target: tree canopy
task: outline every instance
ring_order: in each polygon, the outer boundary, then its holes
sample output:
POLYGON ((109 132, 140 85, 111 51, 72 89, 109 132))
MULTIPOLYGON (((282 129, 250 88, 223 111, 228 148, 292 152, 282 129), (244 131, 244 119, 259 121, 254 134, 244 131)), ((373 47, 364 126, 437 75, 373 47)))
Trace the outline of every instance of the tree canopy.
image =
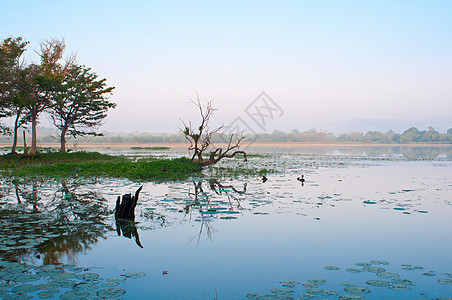
MULTIPOLYGON (((114 87, 107 87, 106 79, 101 79, 88 67, 77 65, 75 55, 65 55, 66 44, 64 40, 53 39, 41 41, 38 53, 40 57, 40 64, 32 63, 26 64, 22 58, 28 44, 21 37, 4 39, 0 45, 0 118, 13 117, 15 121, 13 130, 14 134, 12 153, 15 152, 17 141, 17 132, 20 127, 31 123, 32 140, 30 154, 36 154, 37 138, 37 126, 39 118, 42 113, 49 113, 54 124, 61 132, 61 151, 65 151, 66 135, 68 133, 75 137, 88 134, 97 135, 95 131, 105 117, 108 109, 114 108, 116 104, 106 101, 114 87)), ((8 133, 9 129, 0 122, 0 129, 2 133, 8 133)))

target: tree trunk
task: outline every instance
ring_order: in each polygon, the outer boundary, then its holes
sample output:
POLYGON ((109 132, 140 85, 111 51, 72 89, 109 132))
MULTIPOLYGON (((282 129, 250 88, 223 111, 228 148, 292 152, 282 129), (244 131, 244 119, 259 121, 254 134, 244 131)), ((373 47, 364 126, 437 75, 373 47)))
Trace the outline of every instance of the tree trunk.
POLYGON ((121 197, 119 195, 116 202, 115 215, 115 219, 118 220, 120 219, 125 220, 131 220, 133 221, 135 217, 135 210, 134 212, 138 200, 139 194, 143 186, 141 186, 136 192, 134 197, 130 194, 125 194, 122 196, 122 200, 121 202, 121 197))
POLYGON ((60 144, 60 152, 66 152, 66 142, 65 135, 66 137, 67 128, 63 128, 62 133, 61 131, 60 144))
POLYGON ((37 117, 35 113, 33 111, 32 113, 32 137, 31 148, 29 152, 30 155, 35 155, 37 152, 37 136, 36 129, 37 117))
POLYGON ((20 116, 20 112, 18 112, 18 113, 15 120, 14 128, 13 139, 13 143, 11 151, 11 154, 15 154, 16 152, 17 142, 18 128, 18 124, 20 116))

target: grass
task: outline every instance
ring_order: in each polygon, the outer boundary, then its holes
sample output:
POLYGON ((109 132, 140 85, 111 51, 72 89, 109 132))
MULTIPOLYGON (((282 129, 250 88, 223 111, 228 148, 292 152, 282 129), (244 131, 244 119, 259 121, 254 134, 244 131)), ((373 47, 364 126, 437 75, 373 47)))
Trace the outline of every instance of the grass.
POLYGON ((34 156, 16 155, 4 155, 0 157, 0 169, 4 175, 19 177, 71 177, 80 176, 84 177, 101 176, 120 178, 128 178, 134 180, 176 180, 185 178, 194 173, 201 171, 202 167, 186 158, 168 159, 163 159, 151 161, 139 161, 135 162, 125 157, 107 155, 96 152, 78 152, 64 153, 57 152, 53 153, 45 153, 34 156))

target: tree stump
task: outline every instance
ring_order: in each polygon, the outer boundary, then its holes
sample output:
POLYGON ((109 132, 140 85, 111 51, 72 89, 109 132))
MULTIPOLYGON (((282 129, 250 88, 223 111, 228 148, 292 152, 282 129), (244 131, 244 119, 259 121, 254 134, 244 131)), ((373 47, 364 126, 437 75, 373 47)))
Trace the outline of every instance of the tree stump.
POLYGON ((135 193, 134 197, 130 194, 124 194, 122 197, 122 202, 120 197, 119 195, 116 202, 115 215, 115 219, 118 220, 129 220, 134 221, 135 217, 135 207, 136 207, 140 192, 143 187, 142 185, 135 193))

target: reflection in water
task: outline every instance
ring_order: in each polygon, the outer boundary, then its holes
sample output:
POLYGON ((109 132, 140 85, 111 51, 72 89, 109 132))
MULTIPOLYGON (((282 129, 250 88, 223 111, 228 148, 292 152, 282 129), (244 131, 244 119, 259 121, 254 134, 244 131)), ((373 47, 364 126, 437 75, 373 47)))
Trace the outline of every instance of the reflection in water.
POLYGON ((116 229, 118 236, 123 236, 130 239, 134 237, 136 243, 140 248, 144 248, 143 247, 140 241, 139 236, 136 225, 134 221, 126 220, 116 220, 116 229))
POLYGON ((1 243, 0 254, 10 261, 27 261, 31 262, 41 259, 43 264, 58 264, 63 263, 65 259, 71 263, 76 263, 78 253, 82 253, 87 250, 101 238, 105 238, 106 232, 112 228, 107 224, 108 207, 105 199, 95 192, 80 188, 77 181, 60 180, 61 187, 51 195, 43 195, 42 191, 46 188, 47 184, 43 181, 36 180, 20 182, 17 180, 13 180, 14 187, 17 204, 6 202, 1 203, 0 210, 1 243))

